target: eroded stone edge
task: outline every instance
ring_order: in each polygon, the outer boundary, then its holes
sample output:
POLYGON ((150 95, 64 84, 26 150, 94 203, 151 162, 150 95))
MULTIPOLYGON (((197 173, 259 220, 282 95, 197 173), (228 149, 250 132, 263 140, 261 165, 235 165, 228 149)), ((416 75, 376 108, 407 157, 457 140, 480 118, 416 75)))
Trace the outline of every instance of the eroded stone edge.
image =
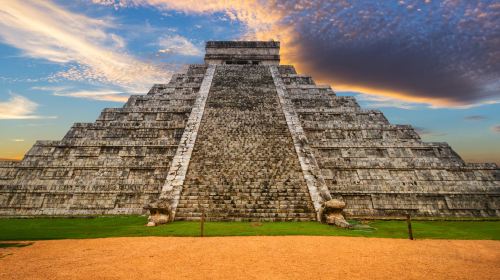
POLYGON ((172 208, 171 220, 174 220, 177 206, 179 201, 192 153, 194 147, 204 111, 209 92, 215 71, 217 65, 209 65, 206 71, 204 78, 200 87, 199 94, 196 100, 193 108, 191 112, 179 144, 171 164, 167 177, 160 194, 160 199, 166 198, 171 200, 171 210, 172 208))
POLYGON ((278 95, 280 104, 282 108, 289 129, 293 140, 294 145, 308 189, 312 201, 317 215, 317 220, 321 222, 321 209, 323 202, 328 201, 332 199, 328 188, 307 139, 302 127, 298 116, 294 109, 292 102, 288 96, 286 86, 282 80, 277 66, 270 66, 270 70, 278 95))

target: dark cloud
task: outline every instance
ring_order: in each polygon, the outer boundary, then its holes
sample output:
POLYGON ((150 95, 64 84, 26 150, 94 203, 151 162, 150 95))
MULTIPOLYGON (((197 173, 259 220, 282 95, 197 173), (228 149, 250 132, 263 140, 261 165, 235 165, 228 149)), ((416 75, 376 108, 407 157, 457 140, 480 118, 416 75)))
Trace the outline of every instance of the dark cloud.
POLYGON ((463 118, 466 120, 477 121, 486 119, 486 117, 481 115, 470 115, 472 116, 467 116, 463 118))
POLYGON ((295 43, 299 46, 298 59, 315 77, 335 83, 348 84, 388 91, 404 93, 410 97, 445 100, 452 103, 465 105, 500 98, 500 5, 492 1, 432 1, 427 4, 422 1, 360 1, 351 2, 337 1, 303 4, 289 7, 291 11, 288 20, 295 25, 297 36, 295 43))

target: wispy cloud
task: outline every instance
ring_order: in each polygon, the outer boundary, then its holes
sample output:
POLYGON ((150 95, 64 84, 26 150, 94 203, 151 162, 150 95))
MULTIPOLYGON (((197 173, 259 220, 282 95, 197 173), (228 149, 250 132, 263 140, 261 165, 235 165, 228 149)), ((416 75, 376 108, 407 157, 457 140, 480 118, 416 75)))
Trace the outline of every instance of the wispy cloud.
POLYGON ((414 103, 410 102, 406 102, 399 99, 383 96, 379 95, 359 94, 355 96, 360 102, 365 102, 367 107, 380 108, 389 107, 393 107, 403 109, 415 109, 419 104, 414 103))
POLYGON ((125 49, 125 41, 119 36, 109 31, 114 24, 110 19, 102 20, 95 19, 66 10, 51 1, 10 0, 0 4, 0 40, 21 50, 25 56, 48 60, 55 63, 68 65, 70 68, 55 75, 54 78, 60 78, 78 80, 91 80, 128 88, 144 88, 154 83, 162 82, 168 79, 169 71, 151 63, 147 63, 128 54, 125 49))
POLYGON ((490 128, 492 132, 493 131, 495 133, 500 133, 500 123, 499 125, 495 125, 490 128))
POLYGON ((123 89, 116 87, 115 88, 107 87, 100 88, 98 87, 91 87, 84 89, 79 89, 74 87, 68 86, 37 86, 30 89, 35 90, 45 91, 54 96, 58 96, 76 98, 91 100, 104 101, 123 103, 127 101, 131 94, 141 94, 144 92, 137 92, 123 91, 123 89))
POLYGON ((35 112, 38 106, 38 104, 21 95, 11 94, 9 99, 6 101, 0 101, 0 119, 34 119, 57 118, 54 116, 46 116, 34 115, 35 112))
POLYGON ((438 132, 426 128, 420 127, 414 127, 415 131, 421 136, 424 137, 433 137, 446 136, 447 134, 448 133, 438 132))
POLYGON ((236 1, 214 0, 186 0, 182 1, 174 0, 93 0, 95 4, 109 5, 117 8, 144 6, 154 7, 164 12, 173 10, 182 12, 188 14, 211 14, 222 13, 225 15, 224 19, 242 22, 247 28, 246 33, 242 35, 242 39, 248 39, 269 40, 271 39, 280 40, 286 48, 282 49, 283 59, 281 60, 285 63, 291 60, 292 54, 291 50, 294 49, 292 38, 294 38, 295 31, 290 23, 282 22, 287 17, 287 13, 290 9, 278 1, 262 1, 258 0, 236 1))
POLYGON ((202 51, 186 38, 179 35, 168 35, 159 39, 158 44, 159 48, 158 52, 166 54, 176 54, 188 56, 198 56, 202 55, 202 51))
POLYGON ((111 90, 99 90, 95 91, 87 90, 82 90, 78 91, 54 92, 53 95, 56 96, 60 96, 77 98, 102 101, 118 102, 122 103, 127 101, 130 95, 129 93, 120 92, 111 90))
POLYGON ((36 90, 46 91, 54 96, 58 96, 76 98, 92 100, 103 101, 117 102, 122 103, 127 101, 132 92, 125 92, 118 89, 104 88, 92 88, 83 90, 65 86, 41 86, 36 87, 32 87, 31 89, 36 90))
POLYGON ((476 121, 478 121, 486 119, 486 117, 482 115, 472 115, 464 117, 465 120, 476 121))
POLYGON ((93 0, 93 3, 105 5, 110 5, 119 8, 138 6, 152 6, 164 11, 173 10, 188 13, 213 13, 222 12, 226 14, 229 19, 241 21, 248 25, 251 29, 261 31, 270 29, 283 18, 284 14, 282 9, 268 10, 272 5, 266 5, 266 1, 258 1, 254 0, 242 1, 208 0, 186 0, 182 1, 172 0, 93 0), (267 25, 262 23, 268 23, 267 25))

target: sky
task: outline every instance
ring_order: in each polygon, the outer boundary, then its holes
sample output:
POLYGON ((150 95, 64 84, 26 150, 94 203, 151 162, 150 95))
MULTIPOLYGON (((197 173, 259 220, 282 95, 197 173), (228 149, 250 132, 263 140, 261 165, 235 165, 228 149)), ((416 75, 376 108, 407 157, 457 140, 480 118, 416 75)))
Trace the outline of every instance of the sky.
POLYGON ((280 40, 282 64, 293 64, 300 74, 311 75, 319 84, 330 84, 338 95, 354 95, 363 107, 382 110, 392 124, 412 124, 425 142, 448 142, 467 162, 494 162, 500 165, 500 1, 418 0, 299 1, 145 0, 0 0, 0 159, 21 159, 36 140, 57 140, 62 138, 74 122, 93 122, 104 107, 121 107, 130 94, 145 94, 154 83, 167 83, 172 74, 184 70, 188 64, 203 63, 204 43, 209 40, 280 40))

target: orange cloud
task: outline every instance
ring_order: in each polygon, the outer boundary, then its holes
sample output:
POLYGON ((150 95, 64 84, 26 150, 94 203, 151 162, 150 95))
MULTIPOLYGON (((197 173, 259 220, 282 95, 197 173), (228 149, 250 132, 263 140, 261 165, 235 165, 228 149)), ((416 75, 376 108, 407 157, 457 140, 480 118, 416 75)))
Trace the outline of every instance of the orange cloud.
POLYGON ((242 39, 251 40, 276 40, 281 42, 281 55, 283 64, 301 64, 297 59, 297 54, 299 50, 296 44, 296 31, 293 26, 283 22, 283 19, 287 16, 286 9, 278 8, 276 1, 240 0, 233 1, 217 0, 186 0, 182 1, 172 0, 120 0, 116 1, 102 0, 94 0, 94 3, 106 5, 115 5, 115 7, 140 6, 152 6, 162 10, 174 10, 186 13, 203 14, 220 12, 224 13, 232 20, 237 20, 243 23, 247 26, 247 33, 242 35, 242 39))
POLYGON ((374 95, 381 96, 404 101, 409 102, 416 103, 429 104, 437 107, 456 106, 462 106, 463 104, 456 103, 446 99, 428 98, 415 96, 411 95, 401 92, 394 91, 389 89, 372 88, 359 85, 339 84, 335 84, 331 87, 336 91, 340 91, 357 92, 370 95, 374 95))

